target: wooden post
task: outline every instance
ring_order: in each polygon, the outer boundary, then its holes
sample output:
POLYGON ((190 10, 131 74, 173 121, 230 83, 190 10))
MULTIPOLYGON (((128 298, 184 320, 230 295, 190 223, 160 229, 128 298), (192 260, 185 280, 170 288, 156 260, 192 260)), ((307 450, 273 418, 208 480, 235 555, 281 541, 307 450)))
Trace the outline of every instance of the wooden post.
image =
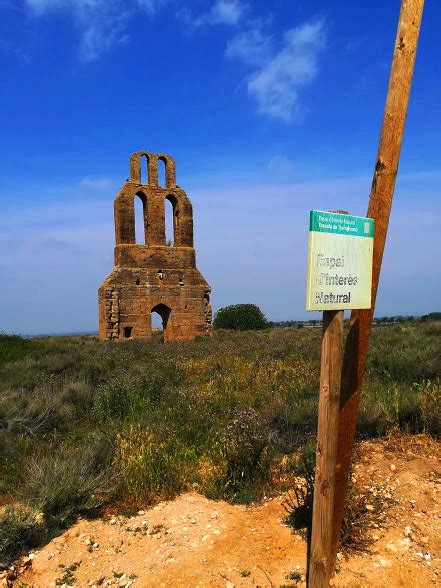
POLYGON ((333 571, 331 567, 332 527, 334 500, 334 493, 335 471, 337 451, 337 434, 339 414, 340 384, 342 357, 343 325, 344 312, 340 310, 323 312, 323 322, 321 360, 320 387, 315 478, 311 543, 311 552, 308 570, 308 585, 314 588, 327 588, 333 571))
POLYGON ((353 444, 360 400, 360 394, 365 368, 369 337, 373 318, 381 266, 397 172, 413 72, 419 33, 424 4, 424 0, 402 0, 401 8, 384 115, 367 216, 375 219, 375 231, 373 255, 372 300, 371 309, 352 311, 344 353, 341 383, 340 414, 338 432, 338 440, 332 547, 332 568, 334 568, 338 546, 351 461, 353 444))

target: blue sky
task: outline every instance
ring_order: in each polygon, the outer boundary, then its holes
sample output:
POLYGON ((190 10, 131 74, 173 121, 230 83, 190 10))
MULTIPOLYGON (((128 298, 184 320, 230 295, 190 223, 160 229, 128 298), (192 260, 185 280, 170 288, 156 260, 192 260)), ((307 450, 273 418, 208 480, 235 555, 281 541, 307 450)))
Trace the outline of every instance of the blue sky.
MULTIPOLYGON (((0 238, 3 249, 0 265, 2 315, 0 329, 27 334, 97 329, 97 288, 113 267, 113 199, 127 175, 129 153, 143 149, 175 155, 178 181, 193 201, 198 265, 213 288, 213 308, 241 302, 256 302, 272 320, 313 318, 319 314, 304 311, 308 210, 344 208, 354 214, 365 215, 383 110, 400 2, 358 2, 314 0, 119 0, 0 0, 1 129, 0 142, 0 238)), ((438 52, 441 3, 428 0, 426 4, 388 241, 386 248, 376 314, 420 314, 439 309, 441 273, 440 200, 441 78, 438 52)))

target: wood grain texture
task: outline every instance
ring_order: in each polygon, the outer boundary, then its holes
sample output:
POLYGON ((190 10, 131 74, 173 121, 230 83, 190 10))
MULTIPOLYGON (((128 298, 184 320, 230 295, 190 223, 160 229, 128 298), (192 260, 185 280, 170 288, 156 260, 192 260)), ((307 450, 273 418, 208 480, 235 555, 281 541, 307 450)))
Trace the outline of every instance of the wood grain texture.
POLYGON ((339 415, 340 385, 342 358, 343 324, 344 311, 323 311, 323 324, 319 405, 316 460, 316 467, 314 492, 310 563, 309 568, 309 586, 316 588, 328 587, 332 572, 331 566, 332 526, 333 518, 335 474, 337 451, 337 435, 339 415))
POLYGON ((385 108, 367 215, 375 220, 375 231, 373 256, 372 309, 352 311, 343 360, 341 388, 339 427, 336 472, 332 550, 332 558, 335 563, 344 508, 344 500, 347 487, 362 384, 365 369, 369 338, 374 312, 380 273, 397 173, 413 73, 417 46, 424 4, 424 0, 402 0, 385 108))

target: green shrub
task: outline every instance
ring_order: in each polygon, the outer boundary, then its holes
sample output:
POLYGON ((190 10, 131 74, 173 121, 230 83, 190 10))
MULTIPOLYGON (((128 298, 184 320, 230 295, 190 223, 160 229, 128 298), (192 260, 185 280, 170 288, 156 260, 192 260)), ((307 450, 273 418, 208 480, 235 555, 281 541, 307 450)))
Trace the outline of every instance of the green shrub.
POLYGON ((422 431, 438 437, 441 433, 441 382, 439 379, 433 383, 429 380, 414 384, 415 395, 419 404, 421 417, 420 418, 422 427, 422 431))
POLYGON ((109 475, 109 446, 105 439, 97 439, 89 438, 87 444, 76 449, 64 444, 47 454, 31 458, 27 464, 23 476, 23 481, 20 492, 20 497, 24 500, 35 510, 42 513, 45 523, 51 528, 57 527, 61 528, 72 521, 81 512, 97 507, 100 503, 98 495, 108 489, 109 475))
MULTIPOLYGON (((345 499, 345 506, 340 535, 340 549, 346 552, 364 552, 372 541, 369 531, 375 518, 395 503, 393 499, 382 497, 382 493, 372 492, 372 488, 364 484, 357 486, 351 474, 345 499), (369 503, 371 505, 370 509, 366 508, 369 503)), ((310 541, 312 526, 316 456, 314 443, 308 441, 295 459, 287 463, 286 471, 298 477, 294 486, 294 499, 289 500, 288 505, 289 513, 285 520, 288 525, 299 531, 310 541)))
POLYGON ((155 500, 172 498, 185 488, 186 482, 191 473, 192 467, 192 461, 185 448, 176 438, 170 430, 164 427, 160 430, 152 430, 145 426, 131 426, 125 431, 117 434, 116 449, 113 464, 115 473, 119 478, 119 489, 125 497, 138 503, 150 503, 155 500))
POLYGON ((31 340, 23 338, 17 335, 10 335, 0 332, 0 368, 5 364, 9 362, 14 362, 22 359, 33 350, 34 347, 31 340))
POLYGON ((266 480, 269 476, 270 462, 268 451, 270 438, 266 424, 262 422, 262 418, 255 409, 249 408, 235 413, 226 426, 218 435, 214 452, 219 454, 221 461, 220 466, 216 471, 217 478, 214 483, 220 496, 232 498, 239 502, 248 499, 256 493, 256 482, 259 494, 262 481, 266 480))
POLYGON ((431 323, 422 325, 395 325, 373 331, 367 362, 367 373, 378 376, 384 381, 389 379, 395 382, 407 382, 411 384, 416 381, 427 379, 433 380, 440 376, 441 370, 441 351, 439 342, 441 338, 441 323, 431 323))
POLYGON ((239 304, 221 308, 215 315, 213 325, 215 329, 224 329, 244 331, 251 330, 260 330, 268 327, 268 321, 258 306, 251 304, 239 304))
POLYGON ((421 322, 440 321, 441 321, 441 312, 433 312, 426 315, 421 316, 420 318, 421 322))
POLYGON ((292 474, 301 479, 294 484, 293 489, 295 500, 291 505, 291 510, 286 519, 287 524, 297 530, 299 530, 305 535, 309 533, 311 529, 312 519, 313 495, 314 490, 316 450, 315 443, 309 440, 301 449, 298 455, 293 459, 288 461, 286 468, 287 473, 292 474))
POLYGON ((34 511, 28 508, 22 506, 16 507, 8 505, 0 516, 0 569, 4 568, 20 555, 26 550, 31 549, 37 546, 48 537, 46 529, 41 517, 34 511))

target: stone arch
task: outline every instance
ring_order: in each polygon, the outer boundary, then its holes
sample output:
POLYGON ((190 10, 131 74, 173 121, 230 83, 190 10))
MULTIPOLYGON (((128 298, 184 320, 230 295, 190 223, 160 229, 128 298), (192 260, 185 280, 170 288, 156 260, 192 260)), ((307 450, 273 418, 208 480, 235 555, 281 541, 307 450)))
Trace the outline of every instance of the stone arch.
POLYGON ((154 187, 158 187, 158 162, 160 161, 164 163, 165 169, 165 186, 160 186, 163 188, 171 189, 176 187, 176 175, 175 162, 173 157, 167 154, 155 154, 145 151, 141 151, 131 154, 130 163, 129 178, 131 182, 137 183, 143 185, 148 185, 154 187), (147 160, 148 174, 147 183, 143 183, 141 175, 141 159, 144 156, 147 160))
POLYGON ((178 247, 181 243, 180 234, 180 209, 179 202, 177 198, 174 194, 167 194, 164 200, 164 212, 167 216, 167 210, 166 201, 170 202, 172 208, 173 230, 173 245, 178 247))
POLYGON ((179 214, 172 196, 168 195, 164 200, 164 213, 165 239, 166 245, 170 245, 173 246, 177 245, 177 232, 176 228, 179 221, 179 217, 175 214, 179 214))
POLYGON ((144 243, 148 243, 147 237, 149 224, 148 220, 150 215, 150 202, 147 202, 150 197, 147 189, 136 184, 127 182, 119 192, 114 202, 115 233, 116 245, 125 244, 136 244, 135 217, 135 198, 139 197, 143 205, 144 243))
POLYGON ((176 187, 176 177, 175 162, 173 157, 169 155, 163 154, 157 154, 157 162, 162 161, 165 167, 165 185, 164 187, 169 189, 176 187))
POLYGON ((162 157, 158 157, 157 160, 157 165, 158 187, 161 188, 166 188, 167 176, 167 164, 166 160, 162 157))
POLYGON ((149 183, 149 166, 150 158, 148 154, 142 153, 139 158, 139 167, 140 173, 139 171, 140 176, 139 183, 143 185, 148 185, 149 183))
POLYGON ((163 330, 163 341, 167 341, 168 337, 167 326, 168 328, 171 312, 171 308, 163 303, 159 303, 152 308, 150 315, 155 312, 160 316, 162 320, 163 330))
POLYGON ((189 247, 193 247, 193 215, 192 206, 190 201, 185 193, 182 189, 178 188, 166 194, 165 199, 172 203, 173 213, 174 241, 174 246, 189 247))
POLYGON ((140 152, 133 153, 130 159, 130 181, 138 184, 156 186, 158 185, 157 168, 157 157, 156 155, 146 151, 138 151, 140 152), (141 164, 141 158, 144 157, 147 159, 147 174, 146 183, 142 183, 141 164))
POLYGON ((147 244, 148 240, 148 205, 147 196, 142 191, 138 191, 134 196, 134 211, 133 209, 134 221, 135 243, 138 243, 137 233, 142 236, 142 241, 139 242, 142 244, 147 244), (142 206, 142 230, 138 227, 137 231, 137 222, 141 220, 136 218, 136 205, 135 203, 138 198, 141 202, 142 206))

